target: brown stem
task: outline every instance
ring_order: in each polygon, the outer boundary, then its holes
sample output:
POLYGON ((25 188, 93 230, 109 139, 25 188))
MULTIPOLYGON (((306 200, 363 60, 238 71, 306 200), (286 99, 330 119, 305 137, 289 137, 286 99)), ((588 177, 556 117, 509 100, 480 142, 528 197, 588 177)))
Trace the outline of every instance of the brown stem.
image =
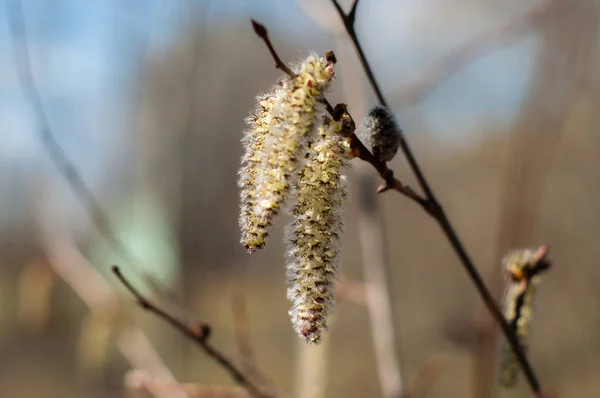
POLYGON ((264 26, 253 19, 250 19, 255 32, 265 43, 271 54, 271 55, 275 62, 275 67, 280 69, 290 77, 294 77, 294 74, 285 63, 282 62, 278 54, 275 50, 269 38, 267 29, 264 26))
MULTIPOLYGON (((469 256, 449 220, 443 208, 437 200, 418 164, 406 140, 402 136, 401 148, 407 160, 425 195, 427 204, 425 208, 436 220, 459 258, 485 304, 493 317, 500 326, 506 338, 509 342, 522 368, 533 391, 539 393, 541 388, 536 376, 517 338, 506 321, 503 314, 469 256)), ((360 60, 369 81, 374 90, 380 104, 384 106, 388 106, 362 48, 354 27, 356 6, 358 1, 354 3, 351 13, 345 14, 337 0, 331 0, 342 21, 348 34, 357 51, 360 60)), ((390 185, 386 179, 386 185, 390 185)))
POLYGON ((123 275, 117 266, 112 267, 113 272, 120 281, 126 288, 136 299, 140 307, 156 315, 174 327, 204 350, 207 354, 220 364, 232 377, 237 383, 244 387, 255 397, 273 397, 273 395, 266 394, 256 385, 229 359, 221 352, 216 348, 212 346, 208 340, 211 333, 211 328, 209 324, 202 322, 194 326, 188 326, 170 314, 158 307, 143 296, 123 275))

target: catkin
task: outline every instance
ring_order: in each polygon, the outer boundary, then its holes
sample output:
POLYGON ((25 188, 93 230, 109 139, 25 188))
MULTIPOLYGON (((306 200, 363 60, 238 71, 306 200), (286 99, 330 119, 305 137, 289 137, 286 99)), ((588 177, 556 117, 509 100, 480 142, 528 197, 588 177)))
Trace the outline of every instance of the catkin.
MULTIPOLYGON (((280 208, 289 192, 292 178, 305 151, 306 141, 314 126, 316 117, 315 112, 324 90, 328 87, 333 75, 333 66, 334 60, 311 55, 294 69, 295 77, 283 78, 268 101, 268 109, 262 107, 266 112, 263 125, 253 124, 248 135, 250 139, 244 141, 246 156, 240 172, 240 185, 242 189, 242 200, 240 222, 242 233, 241 243, 250 251, 254 251, 265 246, 268 235, 268 230, 274 217, 278 215, 280 208)), ((258 123, 264 120, 257 116, 258 123)))
POLYGON ((271 218, 263 215, 256 211, 258 197, 257 181, 264 172, 263 159, 265 150, 265 138, 278 119, 272 114, 275 102, 275 92, 261 96, 257 97, 258 106, 255 113, 246 120, 250 127, 244 134, 242 141, 245 151, 239 173, 238 185, 241 189, 241 208, 239 222, 242 233, 241 242, 247 249, 252 251, 261 248, 265 245, 268 229, 271 225, 271 218))
POLYGON ((350 159, 350 149, 348 141, 340 133, 349 115, 344 114, 340 121, 333 121, 326 117, 319 129, 319 136, 310 146, 304 166, 300 172, 295 187, 295 191, 297 202, 292 211, 294 220, 288 228, 288 259, 287 263, 288 283, 288 298, 292 303, 289 313, 295 331, 308 342, 316 343, 320 341, 322 333, 327 327, 327 315, 331 310, 334 299, 334 287, 337 277, 339 242, 342 229, 342 222, 340 214, 342 201, 346 194, 344 180, 341 172, 350 159))

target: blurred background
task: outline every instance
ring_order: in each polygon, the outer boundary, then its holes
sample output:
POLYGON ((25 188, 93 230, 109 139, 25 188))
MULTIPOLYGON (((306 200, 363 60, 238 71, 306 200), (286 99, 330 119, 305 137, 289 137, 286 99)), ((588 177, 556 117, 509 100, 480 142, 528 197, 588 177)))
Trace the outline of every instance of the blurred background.
MULTIPOLYGON (((257 94, 267 91, 280 75, 262 42, 252 33, 249 17, 264 23, 283 59, 290 62, 333 49, 337 53, 336 79, 327 98, 333 103, 346 102, 357 122, 377 101, 331 2, 320 0, 182 0, 74 1, 6 0, 0 8, 0 288, 0 397, 128 397, 243 396, 227 372, 177 331, 140 309, 109 270, 116 263, 140 290, 182 318, 212 324, 211 342, 262 384, 251 368, 255 365, 275 388, 295 397, 389 397, 404 392, 416 397, 528 397, 530 392, 522 377, 515 390, 499 390, 495 369, 500 338, 468 278, 434 220, 413 203, 392 191, 376 197, 377 178, 370 166, 355 161, 350 172, 350 195, 344 213, 342 280, 332 323, 323 345, 309 348, 292 331, 287 312, 282 232, 289 216, 277 220, 267 249, 249 256, 239 243, 237 171, 242 150, 239 140, 257 94), (34 110, 17 76, 30 66, 47 118, 48 129, 34 110), (157 293, 142 276, 149 275, 164 288, 157 293), (21 6, 27 36, 15 24, 21 6), (81 180, 63 162, 70 160, 81 180)), ((600 189, 595 185, 600 179, 600 72, 598 60, 598 1, 588 0, 504 1, 482 0, 361 0, 355 27, 379 82, 437 196, 494 295, 500 300, 505 287, 499 261, 509 249, 549 244, 554 267, 544 276, 537 296, 528 353, 543 387, 561 397, 594 397, 600 390, 600 266, 600 189)), ((403 182, 418 187, 400 154, 389 165, 403 182)))

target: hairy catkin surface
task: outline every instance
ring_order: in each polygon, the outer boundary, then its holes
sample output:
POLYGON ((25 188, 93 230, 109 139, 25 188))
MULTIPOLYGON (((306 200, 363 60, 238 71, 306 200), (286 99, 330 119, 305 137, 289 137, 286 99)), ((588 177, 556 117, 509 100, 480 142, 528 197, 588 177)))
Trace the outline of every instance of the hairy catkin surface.
MULTIPOLYGON (((276 86, 270 99, 268 112, 269 122, 261 125, 251 122, 250 139, 244 141, 246 161, 240 171, 240 185, 242 189, 242 200, 240 222, 242 233, 241 243, 250 251, 254 251, 265 246, 271 221, 278 213, 289 192, 293 176, 298 167, 299 160, 304 156, 306 143, 315 123, 315 112, 324 90, 328 87, 333 76, 333 62, 324 58, 311 55, 294 69, 295 77, 282 79, 280 85, 276 86), (247 144, 261 142, 252 148, 247 144), (262 132, 262 125, 266 126, 266 131, 262 132)), ((264 120, 259 117, 258 122, 264 120)))
POLYGON ((272 127, 277 123, 277 118, 272 114, 275 103, 275 92, 257 97, 258 104, 255 113, 246 120, 250 127, 244 134, 242 141, 245 151, 239 173, 238 185, 241 189, 240 195, 241 199, 241 208, 239 220, 240 228, 242 232, 241 241, 248 249, 255 249, 264 246, 268 233, 268 229, 271 225, 271 219, 260 215, 256 210, 257 202, 259 198, 257 187, 257 180, 264 171, 264 165, 265 139, 272 127))
POLYGON ((292 303, 289 313, 295 331, 309 342, 318 343, 327 325, 327 316, 333 306, 335 285, 337 278, 339 243, 342 226, 340 213, 342 201, 346 194, 344 181, 340 171, 348 164, 350 149, 347 140, 339 134, 342 128, 342 121, 338 122, 326 119, 319 129, 319 136, 310 146, 305 164, 298 177, 295 188, 297 202, 293 209, 294 220, 288 228, 287 243, 288 247, 287 271, 288 275, 288 298, 292 303))

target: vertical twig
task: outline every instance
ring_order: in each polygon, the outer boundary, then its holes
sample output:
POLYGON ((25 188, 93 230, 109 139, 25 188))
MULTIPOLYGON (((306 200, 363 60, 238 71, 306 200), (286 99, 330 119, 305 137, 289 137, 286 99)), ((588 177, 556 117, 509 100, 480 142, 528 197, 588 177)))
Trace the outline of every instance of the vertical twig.
POLYGON ((378 374, 383 395, 387 398, 400 397, 404 391, 398 343, 394 325, 393 299, 391 286, 391 278, 387 253, 387 242, 383 232, 381 215, 374 194, 375 182, 371 176, 360 176, 360 199, 359 226, 358 230, 361 244, 363 271, 365 278, 365 294, 373 337, 373 342, 378 365, 378 374))
MULTIPOLYGON (((435 218, 452 247, 459 258, 485 304, 496 321, 501 327, 504 334, 512 347, 532 389, 536 393, 540 393, 541 388, 538 380, 519 341, 507 323, 502 312, 484 282, 459 238, 448 218, 429 185, 407 142, 403 137, 400 143, 401 148, 428 202, 429 213, 435 218)), ((362 48, 354 27, 356 9, 358 0, 353 1, 352 11, 348 14, 344 13, 337 0, 331 0, 343 22, 347 32, 356 49, 368 79, 381 105, 388 106, 362 48)))

